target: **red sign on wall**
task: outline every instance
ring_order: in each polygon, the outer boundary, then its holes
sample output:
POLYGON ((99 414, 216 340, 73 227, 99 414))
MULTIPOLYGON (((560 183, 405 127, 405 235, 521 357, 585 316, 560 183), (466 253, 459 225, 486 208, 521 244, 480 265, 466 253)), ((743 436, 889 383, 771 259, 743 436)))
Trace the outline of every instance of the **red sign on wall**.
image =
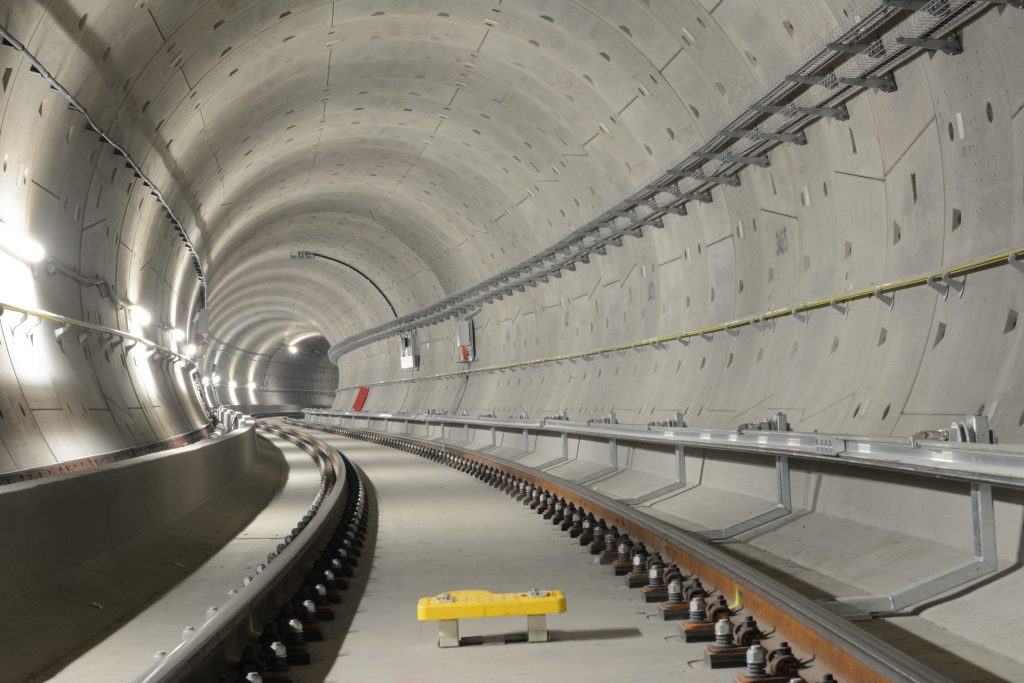
POLYGON ((365 386, 361 386, 358 391, 354 402, 352 408, 353 411, 358 412, 362 410, 368 396, 369 389, 365 386))

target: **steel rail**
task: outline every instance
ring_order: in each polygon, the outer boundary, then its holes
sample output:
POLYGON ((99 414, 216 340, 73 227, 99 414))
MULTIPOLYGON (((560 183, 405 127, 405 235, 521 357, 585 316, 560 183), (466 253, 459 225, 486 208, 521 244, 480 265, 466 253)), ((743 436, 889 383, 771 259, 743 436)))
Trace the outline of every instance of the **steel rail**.
POLYGON ((0 25, 0 40, 3 46, 9 47, 20 53, 31 64, 31 70, 48 82, 50 89, 61 95, 68 103, 69 108, 80 113, 86 121, 86 128, 96 134, 114 149, 114 153, 125 160, 125 164, 152 194, 167 216, 189 253, 200 288, 199 293, 199 303, 201 308, 206 306, 206 279, 203 267, 197 250, 171 207, 164 194, 152 180, 146 175, 141 166, 124 148, 113 140, 95 120, 81 102, 50 73, 46 68, 4 25, 0 25))
POLYGON ((265 570, 257 574, 185 640, 161 658, 147 671, 134 679, 134 683, 163 683, 189 680, 200 672, 206 673, 210 661, 222 648, 235 646, 252 635, 253 624, 261 624, 299 583, 309 558, 324 545, 326 536, 337 522, 349 497, 356 496, 356 509, 360 511, 365 503, 365 491, 359 474, 342 454, 325 443, 306 434, 257 421, 258 429, 280 435, 308 452, 318 463, 321 474, 321 485, 309 508, 307 516, 298 522, 296 529, 290 537, 286 537, 283 550, 268 560, 265 570))
POLYGON ((404 435, 304 423, 301 428, 320 430, 360 439, 382 441, 386 445, 402 444, 458 456, 543 487, 599 516, 695 574, 707 585, 714 585, 717 591, 728 596, 736 596, 744 608, 755 615, 759 622, 773 625, 798 651, 812 654, 816 664, 832 670, 842 680, 855 680, 864 683, 951 683, 949 679, 808 598, 707 542, 600 493, 531 468, 483 454, 404 435))
POLYGON ((853 12, 852 17, 776 78, 773 84, 719 124, 716 132, 697 144, 667 169, 610 209, 524 261, 432 305, 351 336, 332 346, 327 357, 335 364, 343 354, 401 332, 421 328, 465 313, 561 275, 563 270, 574 271, 577 263, 588 263, 591 254, 605 254, 608 246, 620 246, 625 235, 642 236, 645 226, 662 227, 665 215, 685 213, 689 201, 710 202, 710 190, 720 185, 739 185, 738 171, 746 166, 770 163, 764 153, 784 142, 807 143, 802 128, 822 117, 848 118, 844 102, 867 88, 896 89, 890 75, 895 68, 928 48, 923 44, 950 35, 959 27, 992 5, 984 0, 934 0, 910 15, 881 0, 872 0, 853 12), (881 30, 886 31, 861 52, 849 52, 851 38, 871 36, 881 30), (828 74, 815 73, 827 68, 828 74))
POLYGON ((500 429, 518 434, 525 430, 548 434, 566 434, 599 440, 698 448, 713 451, 743 452, 771 456, 784 455, 792 458, 831 465, 911 474, 923 477, 968 483, 984 483, 1003 488, 1024 490, 1024 446, 938 441, 911 438, 881 437, 781 431, 739 430, 572 422, 564 419, 512 420, 435 415, 399 415, 387 413, 360 413, 305 409, 306 424, 333 426, 328 420, 351 420, 353 427, 361 421, 412 423, 500 429))
MULTIPOLYGON (((724 332, 737 334, 741 328, 761 326, 762 331, 777 319, 796 316, 816 310, 835 308, 857 301, 875 298, 892 307, 894 293, 919 286, 928 286, 945 291, 965 287, 966 275, 1009 264, 1024 273, 1024 246, 980 258, 959 265, 816 299, 709 326, 578 352, 495 365, 472 367, 453 372, 377 381, 370 384, 377 386, 402 383, 454 378, 474 374, 511 370, 547 364, 578 360, 650 347, 658 348, 673 342, 685 344, 697 337, 709 340, 713 334, 724 332), (965 278, 962 282, 954 278, 965 278)), ((355 389, 362 385, 339 386, 338 391, 355 389)))

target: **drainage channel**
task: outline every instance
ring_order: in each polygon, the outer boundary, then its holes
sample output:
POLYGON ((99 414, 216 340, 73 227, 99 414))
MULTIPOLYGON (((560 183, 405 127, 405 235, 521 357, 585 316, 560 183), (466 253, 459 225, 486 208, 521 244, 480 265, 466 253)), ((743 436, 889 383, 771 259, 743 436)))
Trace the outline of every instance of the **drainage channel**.
POLYGON ((661 619, 678 622, 683 641, 705 643, 704 662, 710 668, 735 668, 737 681, 826 683, 836 681, 924 683, 950 680, 805 597, 707 543, 599 493, 526 467, 428 440, 287 419, 287 423, 305 430, 316 430, 403 450, 455 468, 505 493, 567 533, 572 542, 588 548, 595 560, 639 592, 645 603, 657 603, 661 619))

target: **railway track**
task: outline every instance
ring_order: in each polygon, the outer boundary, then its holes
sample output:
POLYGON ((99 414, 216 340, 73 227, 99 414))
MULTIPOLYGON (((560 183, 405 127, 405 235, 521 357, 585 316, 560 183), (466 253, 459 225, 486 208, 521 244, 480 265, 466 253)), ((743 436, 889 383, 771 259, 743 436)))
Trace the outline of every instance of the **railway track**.
POLYGON ((244 681, 248 683, 292 680, 292 668, 312 663, 309 642, 323 639, 319 623, 333 618, 333 606, 339 604, 361 553, 367 520, 366 490, 359 470, 336 449, 306 433, 259 421, 256 429, 283 438, 307 452, 316 464, 320 478, 319 487, 306 512, 266 561, 257 565, 255 574, 241 578, 238 590, 233 590, 226 604, 209 609, 205 623, 182 634, 182 642, 170 652, 157 652, 155 665, 133 680, 137 683, 163 683, 171 681, 244 681))
POLYGON ((528 507, 561 524, 575 543, 590 542, 592 552, 606 550, 604 560, 619 561, 635 587, 655 585, 641 590, 664 598, 678 590, 683 596, 672 595, 669 608, 660 609, 682 618, 681 632, 691 631, 699 639, 715 641, 715 627, 724 617, 731 632, 732 648, 715 649, 712 641, 705 656, 714 668, 729 660, 737 668, 739 681, 836 681, 920 683, 951 680, 807 597, 697 537, 581 485, 565 481, 523 465, 414 436, 381 433, 377 431, 287 420, 288 424, 304 430, 316 430, 396 448, 454 467, 504 492, 528 507), (759 669, 761 657, 767 661, 763 670, 759 669), (748 655, 754 666, 748 671, 748 655))

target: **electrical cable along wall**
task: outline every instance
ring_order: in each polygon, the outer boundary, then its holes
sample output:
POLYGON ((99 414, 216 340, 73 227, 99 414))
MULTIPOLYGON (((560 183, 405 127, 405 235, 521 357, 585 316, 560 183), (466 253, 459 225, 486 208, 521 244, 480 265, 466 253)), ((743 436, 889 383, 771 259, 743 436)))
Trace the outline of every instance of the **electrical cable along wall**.
MULTIPOLYGON (((459 412, 540 417, 566 412, 571 419, 588 420, 615 412, 620 421, 640 424, 681 414, 688 425, 732 427, 784 409, 797 430, 903 435, 941 427, 968 414, 988 416, 997 438, 1011 443, 1024 439, 1024 403, 1010 378, 1017 375, 1017 317, 1022 280, 1017 254, 1024 241, 1021 194, 1024 166, 1019 154, 1021 95, 1011 86, 1019 57, 1014 37, 1023 18, 1018 8, 973 6, 987 10, 956 31, 961 54, 932 50, 892 70, 895 92, 870 87, 842 102, 848 117, 819 116, 801 127, 804 146, 778 141, 765 154, 771 165, 748 164, 733 175, 737 182, 710 189, 711 203, 686 202, 687 215, 661 216, 664 228, 604 237, 577 266, 517 287, 516 278, 534 277, 532 269, 505 278, 502 290, 481 290, 486 301, 476 319, 481 349, 459 412)), ((446 410, 460 382, 446 343, 431 346, 418 373, 400 372, 391 340, 351 351, 339 359, 342 391, 334 407, 347 409, 356 386, 371 385, 370 410, 446 410)), ((419 331, 420 335, 441 341, 454 335, 453 322, 440 322, 419 331)), ((752 36, 736 35, 737 40, 755 54, 752 36)))
MULTIPOLYGON (((110 112, 98 103, 84 102, 54 74, 69 75, 63 56, 47 53, 49 67, 15 36, 11 25, 4 25, 0 59, 3 63, 5 159, 0 219, 6 225, 0 246, 2 365, 5 379, 0 389, 0 471, 39 467, 102 453, 170 443, 180 435, 195 433, 209 422, 190 377, 195 349, 189 334, 192 314, 205 298, 205 282, 198 255, 166 197, 133 156, 100 123, 110 112)), ((84 87, 84 82, 73 76, 67 83, 84 87)), ((89 94, 102 97, 102 86, 89 94)), ((16 23, 26 15, 10 14, 16 23)))

